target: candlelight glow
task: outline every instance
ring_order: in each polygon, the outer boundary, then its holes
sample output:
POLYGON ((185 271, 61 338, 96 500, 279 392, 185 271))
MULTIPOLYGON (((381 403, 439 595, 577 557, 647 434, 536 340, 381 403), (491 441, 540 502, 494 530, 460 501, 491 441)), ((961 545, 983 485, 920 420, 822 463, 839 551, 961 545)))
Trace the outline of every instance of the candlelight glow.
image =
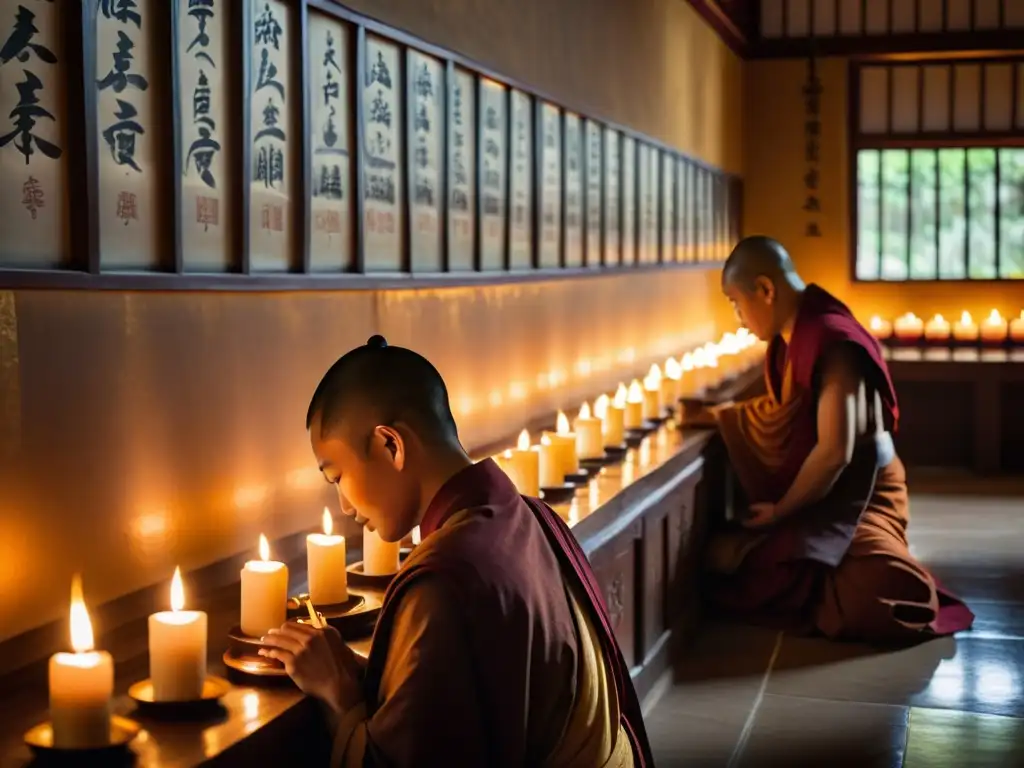
POLYGON ((606 417, 610 402, 610 400, 606 394, 602 394, 595 400, 594 407, 594 415, 598 418, 604 420, 606 417))
POLYGON ((884 328, 883 320, 877 314, 871 317, 869 324, 870 330, 875 331, 880 331, 884 328))
POLYGON ((992 309, 985 321, 986 325, 997 326, 1002 325, 1004 321, 1001 315, 997 309, 992 309))
POLYGON ((649 374, 643 379, 643 386, 645 390, 653 392, 660 390, 661 382, 660 374, 657 378, 649 374))
POLYGON ((90 618, 84 602, 81 578, 77 573, 73 578, 71 592, 70 619, 71 644, 75 653, 84 653, 94 650, 94 636, 90 618))
POLYGON ((265 562, 270 561, 270 550, 268 541, 262 532, 259 539, 259 551, 260 559, 265 562))
POLYGON ((707 362, 707 352, 702 348, 698 348, 693 352, 692 359, 692 364, 694 368, 702 368, 706 366, 707 362))
POLYGON ((182 577, 180 571, 180 565, 175 570, 171 584, 171 594, 170 598, 171 608, 173 612, 183 611, 185 602, 182 577))
POLYGON ((971 314, 965 310, 961 313, 960 324, 964 326, 970 326, 973 322, 971 314))
POLYGON ((588 419, 592 418, 590 405, 585 401, 581 406, 579 411, 578 418, 581 419, 588 419))
POLYGON ((326 536, 331 536, 333 532, 333 519, 327 507, 324 507, 322 518, 323 531, 326 536))
POLYGON ((681 367, 683 372, 690 371, 694 370, 695 365, 694 360, 692 354, 688 352, 684 354, 681 363, 681 367))
POLYGON ((670 357, 665 364, 665 376, 670 379, 677 380, 682 377, 682 369, 678 361, 670 357))
POLYGON ((541 445, 546 446, 550 446, 551 444, 550 438, 546 435, 542 435, 541 441, 541 445))
POLYGON ((622 409, 626 408, 627 394, 625 386, 620 384, 612 400, 612 405, 617 408, 622 409))
POLYGON ((415 526, 411 533, 411 541, 414 546, 421 544, 421 535, 420 526, 415 526))
POLYGON ((648 378, 660 382, 662 377, 662 373, 660 367, 656 364, 652 364, 648 372, 648 378))
POLYGON ((639 380, 635 379, 630 384, 627 397, 627 402, 636 403, 643 403, 643 389, 639 380))
POLYGON ((517 441, 517 449, 520 451, 525 451, 529 450, 531 445, 530 438, 528 431, 525 428, 520 434, 517 441))
POLYGON ((512 449, 507 449, 502 453, 502 458, 507 461, 511 461, 513 457, 512 449))
POLYGON ((556 425, 556 433, 559 435, 567 435, 571 434, 570 424, 564 412, 559 411, 557 416, 556 425))

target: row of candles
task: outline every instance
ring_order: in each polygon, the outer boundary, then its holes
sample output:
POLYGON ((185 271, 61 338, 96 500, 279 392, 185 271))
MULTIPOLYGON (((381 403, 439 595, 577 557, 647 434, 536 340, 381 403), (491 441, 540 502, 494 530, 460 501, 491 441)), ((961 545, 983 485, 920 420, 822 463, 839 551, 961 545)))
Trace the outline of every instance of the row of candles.
MULTIPOLYGON (((592 405, 584 402, 571 428, 565 413, 559 412, 555 431, 544 432, 538 445, 532 445, 527 430, 521 432, 517 447, 496 457, 522 494, 538 496, 542 488, 564 486, 567 477, 578 473, 580 460, 602 458, 608 448, 621 448, 628 432, 642 430, 645 424, 660 419, 679 399, 696 398, 752 366, 763 353, 763 346, 743 328, 684 355, 679 361, 671 357, 662 367, 653 364, 644 380, 634 379, 628 387, 621 382, 613 395, 603 394, 592 405)), ((49 665, 50 712, 54 746, 61 749, 89 749, 109 744, 114 664, 109 652, 96 650, 90 618, 84 601, 80 579, 76 576, 72 585, 70 616, 72 653, 60 652, 51 657, 49 665)), ((148 642, 153 700, 159 702, 188 702, 200 700, 207 675, 207 613, 185 609, 184 583, 177 568, 170 583, 170 610, 151 614, 148 623, 148 642)), ((246 562, 241 572, 241 633, 257 639, 286 621, 289 573, 286 563, 271 559, 269 540, 259 535, 259 559, 246 562)), ((307 565, 310 602, 316 606, 340 605, 348 600, 346 537, 333 533, 333 518, 325 507, 322 520, 323 532, 307 535, 307 565)), ((376 533, 363 528, 363 572, 367 575, 392 575, 400 569, 400 543, 384 542, 376 533)))
POLYGON ((1007 321, 996 308, 992 310, 979 325, 968 311, 963 311, 959 319, 951 323, 939 313, 926 322, 910 311, 892 321, 874 315, 869 322, 869 329, 875 337, 882 341, 894 340, 905 343, 929 342, 938 343, 956 342, 970 344, 983 343, 987 344, 1024 343, 1024 310, 1018 318, 1007 321))

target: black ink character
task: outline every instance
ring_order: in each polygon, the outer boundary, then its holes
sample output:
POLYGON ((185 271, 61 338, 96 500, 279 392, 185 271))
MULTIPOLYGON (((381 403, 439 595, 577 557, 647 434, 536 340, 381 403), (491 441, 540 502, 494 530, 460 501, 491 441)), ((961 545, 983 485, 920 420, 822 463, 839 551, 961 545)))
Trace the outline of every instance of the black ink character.
POLYGON ((284 183, 284 155, 283 150, 271 145, 263 145, 256 152, 254 181, 263 183, 265 187, 272 188, 278 183, 284 183))
POLYGON ((140 123, 135 120, 138 115, 136 108, 131 104, 117 98, 117 109, 114 116, 119 120, 107 128, 101 133, 109 148, 113 158, 118 165, 126 165, 141 173, 141 169, 135 160, 136 142, 136 137, 145 133, 144 129, 140 123))
POLYGON ((15 22, 9 37, 0 49, 0 66, 15 58, 22 63, 27 63, 32 52, 43 62, 53 64, 57 62, 57 57, 45 46, 32 42, 38 31, 34 24, 35 15, 23 6, 18 6, 15 22))
POLYGON ((134 43, 130 37, 119 29, 117 50, 113 53, 114 65, 110 72, 102 79, 97 82, 97 86, 100 91, 112 88, 115 93, 122 93, 129 85, 141 91, 147 91, 149 82, 141 75, 128 73, 134 56, 130 53, 134 47, 134 43))
POLYGON ((201 180, 210 188, 216 189, 216 181, 211 169, 213 158, 221 149, 220 143, 213 138, 211 130, 205 126, 199 126, 199 137, 191 143, 186 158, 186 175, 190 162, 194 156, 195 168, 201 180))
POLYGON ((392 116, 389 104, 383 99, 383 90, 379 89, 371 105, 370 110, 370 122, 382 124, 390 128, 392 121, 392 116))
MULTIPOLYGON (((191 41, 186 50, 191 53, 193 49, 198 46, 202 49, 209 47, 211 41, 207 29, 208 20, 214 16, 213 0, 189 0, 189 6, 188 15, 196 19, 198 23, 198 28, 195 38, 191 41)), ((199 50, 195 55, 197 59, 205 61, 212 67, 216 66, 211 56, 204 50, 199 50)))
POLYGON ((377 60, 372 66, 367 76, 367 86, 371 85, 375 82, 379 83, 385 88, 392 89, 392 81, 389 70, 383 56, 382 52, 378 51, 377 60))
POLYGON ((285 132, 278 125, 280 112, 280 108, 274 104, 272 98, 268 98, 267 104, 263 110, 263 127, 255 136, 254 143, 266 137, 273 138, 284 142, 286 138, 285 132))
POLYGON ((261 52, 261 61, 257 77, 255 92, 257 92, 263 88, 268 87, 274 88, 279 94, 283 101, 285 98, 285 90, 283 84, 274 78, 279 74, 275 64, 269 60, 269 49, 263 48, 261 52))
POLYGON ((414 151, 414 161, 416 166, 422 170, 430 166, 430 154, 429 149, 425 146, 417 146, 414 151))
POLYGON ((331 72, 328 69, 325 74, 325 83, 322 87, 325 106, 329 105, 331 99, 340 99, 340 83, 333 79, 331 72))
POLYGON ((332 34, 330 30, 327 30, 326 35, 326 48, 323 61, 323 66, 326 67, 330 66, 340 73, 341 72, 340 67, 336 59, 336 51, 334 45, 335 42, 332 34))
POLYGON ((493 131, 500 130, 498 115, 497 110, 493 107, 488 107, 485 112, 485 125, 487 129, 493 131))
POLYGON ((100 12, 105 18, 109 19, 113 18, 123 24, 132 23, 139 29, 141 29, 141 16, 137 10, 137 3, 133 0, 100 0, 100 12))
POLYGON ((26 79, 16 84, 19 96, 18 102, 9 114, 15 129, 0 138, 0 148, 13 141, 16 149, 24 156, 26 165, 30 163, 31 155, 35 152, 33 145, 44 155, 52 159, 60 158, 63 150, 56 145, 35 135, 33 131, 38 120, 44 118, 55 122, 55 116, 41 106, 37 93, 43 86, 39 78, 33 73, 27 70, 23 70, 26 79))
POLYGON ((283 33, 283 28, 276 19, 272 11, 269 3, 267 3, 263 12, 255 21, 254 32, 255 42, 260 45, 272 45, 275 50, 279 50, 280 38, 283 33))
POLYGON ((318 196, 333 200, 342 200, 344 196, 343 191, 340 165, 336 164, 330 165, 321 165, 319 177, 318 196))
POLYGON ((414 132, 421 132, 429 134, 431 129, 431 125, 428 113, 425 105, 421 104, 417 110, 414 120, 414 132))
POLYGON ((434 94, 433 87, 433 82, 430 71, 426 63, 423 63, 418 72, 414 84, 414 91, 417 96, 424 99, 432 99, 434 94))
POLYGON ((323 129, 322 136, 324 144, 327 148, 333 148, 336 144, 339 138, 334 121, 336 111, 333 105, 332 105, 326 122, 323 129))

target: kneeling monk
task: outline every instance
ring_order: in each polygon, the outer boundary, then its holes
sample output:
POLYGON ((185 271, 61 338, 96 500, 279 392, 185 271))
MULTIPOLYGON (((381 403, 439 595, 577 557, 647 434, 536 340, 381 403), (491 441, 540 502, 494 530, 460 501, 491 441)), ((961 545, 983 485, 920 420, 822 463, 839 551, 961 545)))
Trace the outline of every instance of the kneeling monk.
POLYGON ((737 477, 752 504, 741 529, 717 535, 711 546, 711 600, 719 612, 782 628, 822 633, 828 637, 883 642, 954 632, 971 627, 974 616, 962 602, 945 592, 908 551, 909 508, 904 467, 895 452, 891 435, 897 427, 898 407, 893 385, 878 343, 841 302, 816 285, 804 285, 782 245, 766 237, 750 237, 739 243, 723 267, 723 290, 750 331, 769 343, 766 361, 767 396, 715 409, 719 426, 737 477))
POLYGON ((444 381, 427 359, 376 337, 339 359, 324 376, 313 397, 306 420, 313 449, 326 481, 337 486, 342 509, 389 541, 398 542, 419 524, 422 538, 387 590, 367 663, 361 664, 336 632, 289 623, 266 638, 268 655, 281 660, 299 687, 327 703, 336 727, 332 766, 653 766, 639 704, 596 582, 585 557, 565 523, 540 500, 522 497, 492 459, 473 464, 460 444, 444 381))

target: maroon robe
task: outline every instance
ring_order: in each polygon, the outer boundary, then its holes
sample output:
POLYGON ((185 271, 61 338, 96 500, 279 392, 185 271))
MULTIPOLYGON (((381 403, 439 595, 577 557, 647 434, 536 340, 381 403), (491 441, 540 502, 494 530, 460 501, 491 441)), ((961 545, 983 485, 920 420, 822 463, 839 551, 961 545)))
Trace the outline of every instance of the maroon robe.
MULTIPOLYGON (((368 662, 364 686, 365 700, 372 709, 377 701, 391 632, 403 592, 424 576, 442 579, 448 591, 457 597, 463 615, 479 698, 489 766, 537 765, 546 755, 536 750, 549 750, 565 726, 550 705, 551 689, 558 681, 544 680, 543 670, 531 669, 531 657, 541 656, 547 664, 565 643, 565 632, 574 633, 566 589, 575 588, 588 599, 580 607, 591 612, 618 700, 622 723, 633 748, 635 767, 654 766, 639 704, 627 667, 616 642, 598 584, 583 553, 566 524, 541 501, 522 497, 496 463, 488 459, 460 471, 441 488, 427 509, 420 527, 424 542, 452 515, 466 511, 485 518, 485 524, 467 527, 460 535, 448 537, 425 558, 404 567, 387 590, 368 662), (528 733, 545 732, 543 745, 529 743, 528 733)), ((553 663, 553 669, 563 669, 566 664, 553 663)))
POLYGON ((859 440, 851 462, 824 499, 784 519, 755 538, 752 533, 734 549, 742 557, 734 572, 714 583, 713 601, 720 609, 765 623, 797 629, 816 629, 830 636, 864 639, 893 639, 920 632, 945 634, 970 627, 974 615, 910 556, 906 536, 909 514, 905 476, 889 435, 898 428, 899 411, 893 384, 879 345, 844 304, 816 285, 808 285, 805 291, 788 345, 778 336, 769 345, 765 366, 768 395, 719 412, 719 423, 734 469, 751 502, 777 502, 785 495, 818 439, 817 420, 819 363, 842 343, 856 347, 867 391, 881 403, 882 434, 859 440))

